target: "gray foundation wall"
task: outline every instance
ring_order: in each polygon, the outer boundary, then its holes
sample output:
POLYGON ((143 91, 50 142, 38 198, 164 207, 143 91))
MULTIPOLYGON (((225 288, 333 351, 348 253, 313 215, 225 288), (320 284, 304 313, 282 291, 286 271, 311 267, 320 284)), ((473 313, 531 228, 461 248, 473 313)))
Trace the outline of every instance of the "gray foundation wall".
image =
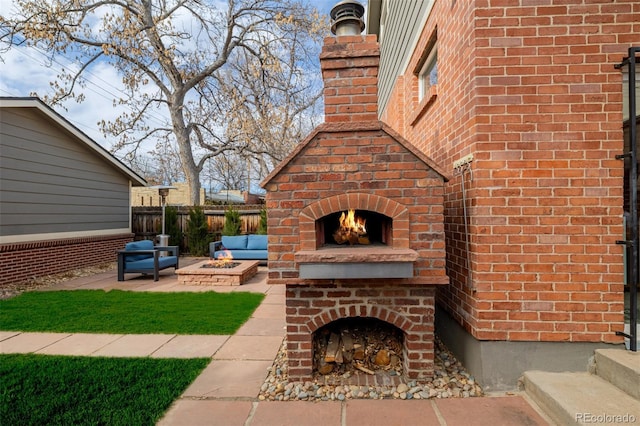
POLYGON ((538 370, 555 372, 568 371, 587 371, 590 359, 594 354, 595 349, 604 348, 615 348, 623 346, 603 343, 571 342, 520 342, 498 341, 480 341, 476 339, 460 326, 444 309, 436 304, 435 325, 435 333, 447 347, 483 387, 486 392, 514 390, 518 388, 518 380, 526 370, 538 370))

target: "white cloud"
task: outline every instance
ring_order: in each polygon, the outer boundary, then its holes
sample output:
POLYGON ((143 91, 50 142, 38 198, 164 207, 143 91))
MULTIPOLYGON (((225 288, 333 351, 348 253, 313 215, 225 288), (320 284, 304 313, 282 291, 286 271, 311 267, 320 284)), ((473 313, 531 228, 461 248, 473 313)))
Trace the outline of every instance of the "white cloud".
POLYGON ((49 83, 55 76, 56 72, 52 68, 45 66, 44 57, 37 52, 24 47, 15 47, 3 54, 0 64, 0 87, 5 94, 13 96, 28 96, 30 92, 44 93, 50 90, 49 83))
MULTIPOLYGON (((50 85, 64 67, 70 68, 74 65, 62 58, 56 58, 55 62, 50 62, 44 53, 33 48, 21 46, 11 48, 8 52, 4 53, 0 62, 0 91, 3 96, 12 96, 25 97, 34 94, 40 97, 53 94, 53 90, 50 85)), ((68 111, 61 107, 53 108, 60 114, 93 139, 108 149, 111 144, 107 142, 100 132, 96 123, 108 111, 113 110, 111 97, 104 92, 100 93, 100 85, 109 86, 103 82, 96 84, 89 83, 85 92, 87 100, 81 104, 71 101, 64 104, 68 111)), ((106 81, 119 81, 118 77, 114 73, 100 77, 106 81)))
MULTIPOLYGON (((126 106, 118 105, 114 106, 114 101, 125 96, 122 92, 121 78, 115 68, 103 62, 94 65, 85 76, 86 84, 84 88, 77 87, 76 92, 84 94, 85 99, 81 104, 72 99, 64 102, 62 106, 53 109, 83 132, 107 149, 111 148, 115 142, 112 136, 106 137, 102 134, 97 123, 102 120, 113 121, 123 112, 127 110, 126 106)), ((26 97, 34 94, 41 98, 54 94, 49 82, 54 82, 62 69, 73 70, 79 69, 77 65, 61 56, 57 56, 54 62, 50 62, 45 53, 34 48, 22 46, 16 46, 4 54, 0 63, 0 96, 7 96, 26 97)), ((159 112, 154 114, 153 124, 157 125, 162 118, 159 112)))

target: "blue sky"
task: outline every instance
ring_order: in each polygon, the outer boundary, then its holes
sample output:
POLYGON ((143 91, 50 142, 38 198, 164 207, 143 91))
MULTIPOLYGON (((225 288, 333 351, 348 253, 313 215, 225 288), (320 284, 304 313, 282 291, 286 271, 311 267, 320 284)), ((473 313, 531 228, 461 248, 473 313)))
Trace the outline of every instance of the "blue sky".
MULTIPOLYGON (((69 60, 62 57, 57 57, 54 62, 49 61, 46 52, 31 48, 15 48, 3 55, 0 61, 0 96, 29 96, 33 93, 40 95, 51 94, 50 84, 62 68, 75 69, 75 65, 69 60)), ((96 123, 100 120, 114 120, 122 111, 122 107, 113 107, 113 99, 119 97, 119 83, 121 79, 113 69, 105 65, 98 65, 91 70, 85 91, 86 100, 78 105, 74 100, 65 104, 65 109, 56 107, 56 111, 90 137, 107 149, 111 149, 111 143, 100 132, 96 123)), ((331 9, 339 0, 308 0, 322 12, 328 14, 331 9)), ((9 13, 13 6, 13 0, 0 0, 0 13, 5 14, 9 13)), ((365 1, 361 0, 362 5, 366 5, 365 1)))

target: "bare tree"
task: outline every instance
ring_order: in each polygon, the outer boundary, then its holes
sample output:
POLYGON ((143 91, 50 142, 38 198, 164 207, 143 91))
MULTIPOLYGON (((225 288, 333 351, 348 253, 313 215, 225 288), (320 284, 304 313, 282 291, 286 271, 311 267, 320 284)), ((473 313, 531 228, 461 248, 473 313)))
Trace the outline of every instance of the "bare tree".
POLYGON ((169 185, 176 182, 180 182, 184 181, 184 177, 183 168, 179 160, 179 154, 176 149, 176 146, 165 140, 160 140, 152 150, 142 153, 137 153, 135 156, 131 155, 124 159, 135 172, 145 177, 146 181, 153 185, 169 185))
MULTIPOLYGON (((266 51, 260 55, 252 55, 245 51, 241 52, 230 61, 226 72, 215 74, 219 92, 229 104, 223 113, 227 127, 227 137, 239 141, 243 149, 241 153, 243 158, 251 159, 259 166, 258 177, 263 177, 290 152, 294 145, 302 139, 322 118, 319 101, 323 92, 320 79, 309 78, 307 70, 296 65, 302 62, 310 62, 312 58, 306 57, 307 51, 299 51, 300 43, 291 43, 284 52, 279 51, 277 57, 271 56, 272 52, 266 51)), ((313 59, 317 60, 317 53, 313 59)))
MULTIPOLYGON (((116 150, 127 150, 126 157, 135 159, 143 142, 165 140, 175 142, 193 204, 199 204, 200 174, 208 159, 226 152, 267 153, 276 159, 289 149, 292 140, 289 135, 276 134, 255 136, 256 132, 272 133, 276 122, 293 128, 300 117, 276 121, 262 110, 256 115, 261 123, 244 124, 245 119, 257 111, 259 103, 250 104, 244 90, 234 93, 227 85, 240 82, 244 89, 253 77, 264 79, 265 75, 287 70, 291 76, 299 72, 310 50, 324 34, 323 18, 310 6, 298 0, 227 0, 225 9, 219 9, 220 2, 212 0, 17 0, 18 15, 0 18, 6 50, 17 43, 41 47, 52 55, 74 53, 81 66, 77 72, 63 71, 53 83, 55 94, 42 98, 53 106, 69 98, 83 101, 83 77, 95 64, 108 62, 119 71, 126 93, 113 103, 127 105, 128 111, 114 121, 100 123, 103 133, 117 136, 116 150), (157 123, 159 114, 168 117, 162 125, 157 123), (252 70, 243 70, 242 64, 250 65, 252 70), (294 50, 296 55, 285 55, 294 50), (242 71, 243 76, 233 76, 242 71)), ((313 102, 316 92, 307 99, 313 102)), ((292 86, 296 91, 304 86, 292 86)))
POLYGON ((247 171, 245 167, 243 167, 244 161, 235 154, 219 156, 212 160, 211 166, 217 177, 217 182, 221 189, 247 191, 251 188, 247 188, 247 171))

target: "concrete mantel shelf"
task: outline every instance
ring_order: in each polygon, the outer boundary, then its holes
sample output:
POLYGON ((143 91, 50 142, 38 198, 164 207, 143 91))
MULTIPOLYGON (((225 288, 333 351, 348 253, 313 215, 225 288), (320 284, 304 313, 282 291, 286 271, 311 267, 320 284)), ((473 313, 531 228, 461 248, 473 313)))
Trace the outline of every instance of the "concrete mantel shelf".
POLYGON ((398 249, 376 246, 349 246, 345 247, 333 247, 312 251, 297 251, 294 256, 299 268, 299 276, 303 279, 374 279, 409 278, 413 277, 413 269, 414 263, 419 257, 416 251, 409 249, 398 249))
POLYGON ((347 246, 343 247, 332 247, 322 248, 318 250, 300 251, 296 252, 294 256, 296 263, 300 264, 325 262, 329 264, 342 263, 369 263, 392 262, 414 262, 418 260, 419 256, 415 250, 409 249, 396 249, 388 247, 376 246, 347 246))

